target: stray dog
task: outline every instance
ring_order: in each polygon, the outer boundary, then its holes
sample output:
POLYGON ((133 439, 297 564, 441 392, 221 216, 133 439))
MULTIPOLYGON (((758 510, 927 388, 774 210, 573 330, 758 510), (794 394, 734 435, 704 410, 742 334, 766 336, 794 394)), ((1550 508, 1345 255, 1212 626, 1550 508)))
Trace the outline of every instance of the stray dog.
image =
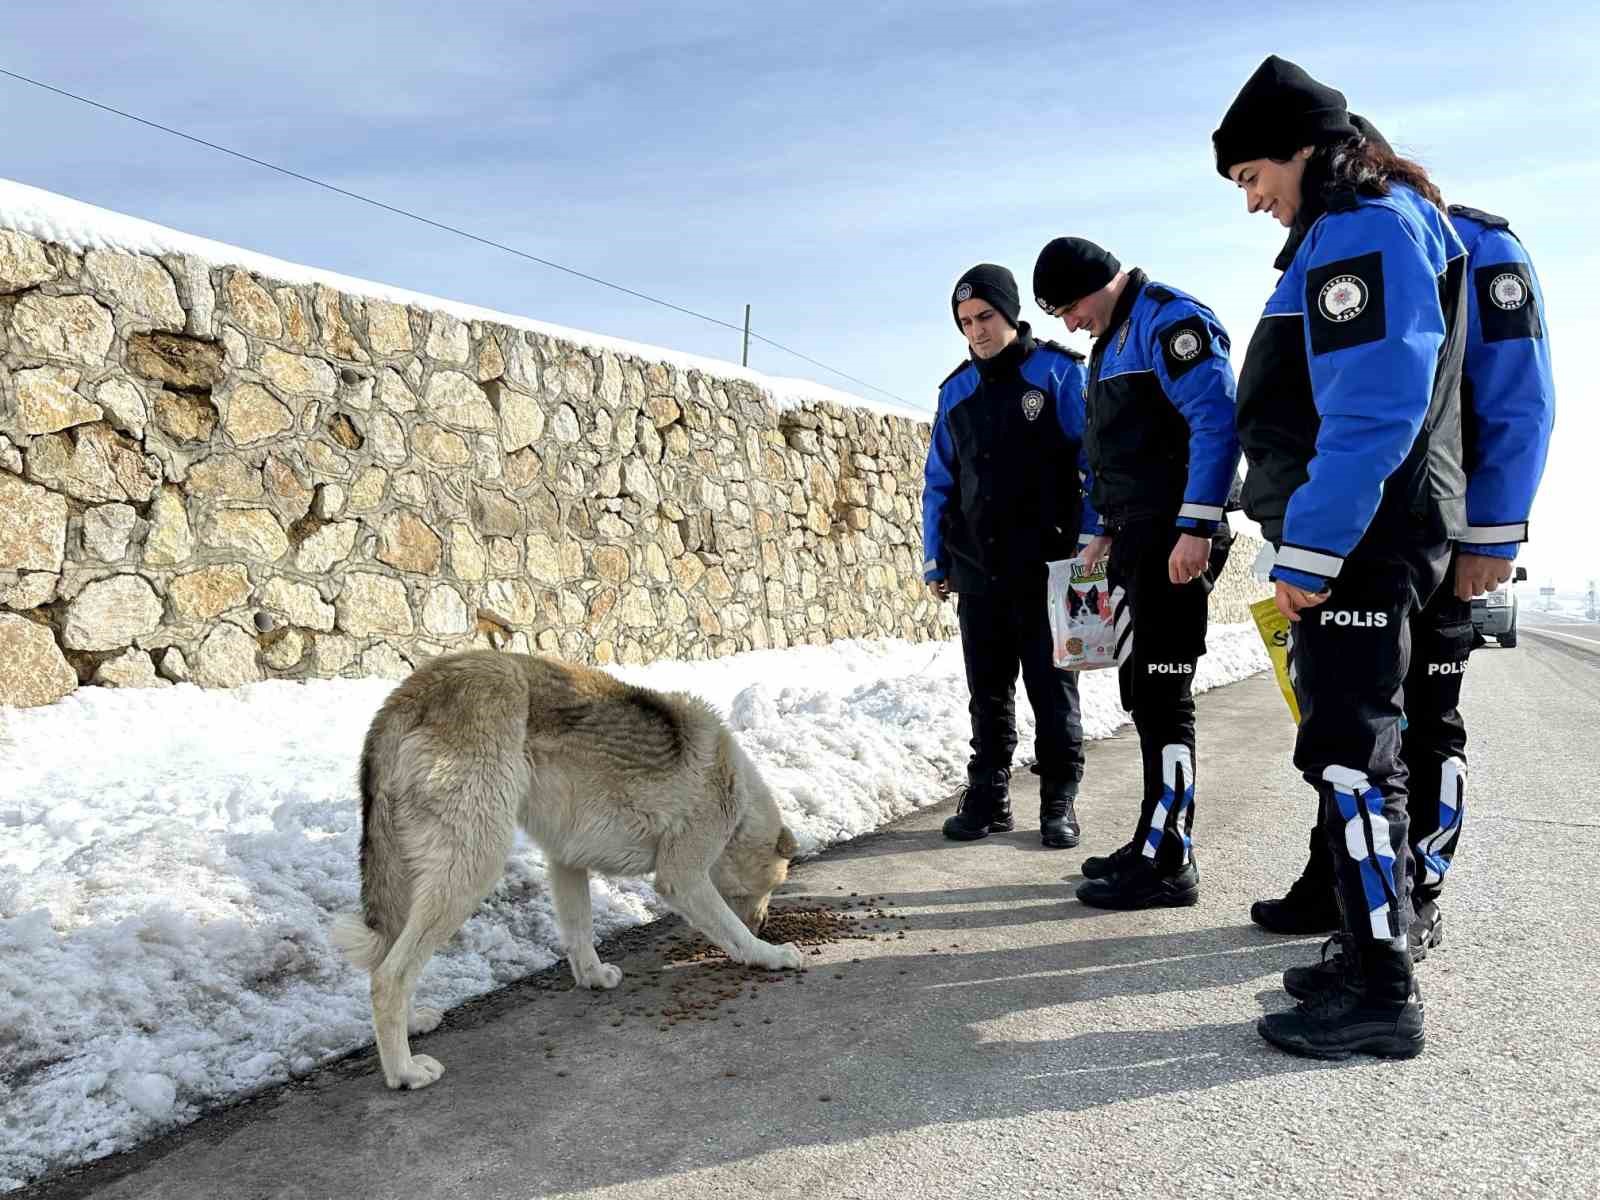
POLYGON ((367 731, 360 766, 362 912, 340 915, 331 939, 357 966, 370 972, 373 1021, 385 1081, 390 1088, 423 1088, 438 1079, 444 1068, 428 1055, 411 1055, 407 1035, 435 1029, 442 1014, 409 1004, 420 972, 433 953, 455 934, 501 877, 518 824, 545 850, 554 905, 576 985, 611 990, 623 978, 619 967, 599 961, 593 942, 589 871, 635 877, 654 871, 656 892, 733 960, 772 969, 801 967, 799 949, 758 940, 772 891, 785 879, 797 845, 764 781, 715 712, 697 699, 626 685, 600 671, 547 658, 472 650, 433 659, 408 677, 387 699, 367 731))

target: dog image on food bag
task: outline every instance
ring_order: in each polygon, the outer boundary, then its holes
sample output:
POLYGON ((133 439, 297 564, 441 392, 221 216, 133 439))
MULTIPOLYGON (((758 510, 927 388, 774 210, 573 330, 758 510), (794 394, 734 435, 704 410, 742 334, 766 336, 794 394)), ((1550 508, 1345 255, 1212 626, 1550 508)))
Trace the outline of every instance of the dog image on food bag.
POLYGON ((1066 670, 1093 670, 1115 665, 1115 631, 1110 597, 1106 590, 1105 565, 1101 562, 1087 570, 1079 558, 1048 563, 1047 602, 1054 647, 1053 660, 1055 667, 1066 670))
POLYGON ((785 879, 798 846, 765 782, 715 711, 697 699, 624 684, 601 671, 548 658, 481 650, 433 658, 392 692, 368 728, 359 766, 363 821, 360 855, 362 910, 338 917, 331 938, 354 964, 370 973, 373 1021, 385 1083, 391 1088, 421 1089, 438 1080, 444 1068, 433 1057, 411 1053, 407 1034, 429 1032, 442 1020, 438 1010, 410 1005, 420 972, 431 956, 453 936, 500 879, 518 826, 544 850, 556 915, 573 975, 580 988, 615 989, 623 973, 595 953, 589 886, 590 871, 625 877, 655 873, 655 891, 732 960, 769 969, 800 968, 800 950, 759 940, 771 894, 785 879))

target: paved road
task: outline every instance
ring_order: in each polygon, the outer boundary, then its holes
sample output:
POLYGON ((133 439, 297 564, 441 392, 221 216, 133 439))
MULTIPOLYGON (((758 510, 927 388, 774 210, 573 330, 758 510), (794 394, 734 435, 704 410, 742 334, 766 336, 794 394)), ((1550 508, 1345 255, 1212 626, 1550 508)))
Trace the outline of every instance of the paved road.
POLYGON ((1600 656, 1600 624, 1577 618, 1544 613, 1528 607, 1519 609, 1518 618, 1519 630, 1544 640, 1547 645, 1553 644, 1574 651, 1600 656))
MULTIPOLYGON (((696 963, 669 966, 683 928, 670 922, 630 934, 609 952, 629 974, 619 993, 575 994, 556 972, 454 1013, 420 1045, 449 1067, 441 1084, 416 1095, 384 1091, 369 1053, 161 1141, 26 1192, 57 1197, 592 1197, 619 1200, 714 1197, 894 1198, 1077 1196, 1594 1196, 1600 1173, 1600 1025, 1594 1010, 1600 942, 1592 884, 1600 874, 1595 778, 1600 662, 1530 638, 1520 649, 1476 654, 1465 685, 1476 760, 1466 848, 1446 897, 1447 944, 1423 966, 1430 1049, 1413 1063, 1317 1064, 1277 1054, 1253 1032, 1258 1013, 1284 1005, 1279 972, 1316 954, 1318 941, 1271 938, 1248 925, 1248 900, 1279 891, 1299 865, 1311 802, 1288 762, 1291 730, 1274 684, 1264 676, 1203 697, 1200 838, 1205 897, 1194 909, 1154 914, 1096 913, 1070 899, 1080 853, 1041 851, 1033 827, 964 848, 942 842, 935 810, 801 866, 787 888, 789 905, 870 904, 873 940, 825 945, 805 975, 774 984, 696 963), (665 1028, 662 1010, 702 1005, 665 1028)), ((1132 826, 1138 754, 1130 737, 1091 749, 1085 851, 1108 851, 1132 826)))

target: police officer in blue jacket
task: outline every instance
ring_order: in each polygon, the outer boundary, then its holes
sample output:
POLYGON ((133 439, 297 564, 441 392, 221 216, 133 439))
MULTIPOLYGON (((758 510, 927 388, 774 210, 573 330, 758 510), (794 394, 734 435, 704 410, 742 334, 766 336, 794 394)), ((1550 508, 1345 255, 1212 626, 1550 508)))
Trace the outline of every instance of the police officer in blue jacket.
MULTIPOLYGON (((1542 294, 1531 261, 1504 218, 1454 204, 1448 217, 1468 252, 1467 338, 1462 377, 1463 452, 1467 478, 1467 531, 1458 545, 1450 586, 1441 587, 1412 622, 1413 655, 1405 686, 1405 724, 1401 756, 1409 771, 1409 838, 1413 909, 1409 933, 1413 961, 1422 961, 1443 938, 1443 919, 1437 901, 1462 831, 1468 779, 1465 727, 1458 706, 1468 657, 1475 643, 1469 600, 1508 581, 1519 544, 1526 539, 1531 505, 1543 472, 1555 414, 1553 377, 1542 318, 1542 294)), ((1251 918, 1270 931, 1294 934, 1338 929, 1332 858, 1325 842, 1314 829, 1306 867, 1283 899, 1256 901, 1251 918)), ((1285 975, 1285 987, 1299 998, 1338 976, 1337 956, 1316 968, 1296 968, 1285 975)), ((1357 114, 1350 119, 1363 136, 1392 154, 1381 133, 1357 114)))
POLYGON ((969 693, 972 730, 968 783, 956 814, 943 824, 946 837, 964 842, 1015 828, 1009 797, 1010 771, 1017 738, 1013 697, 1019 666, 1036 721, 1035 770, 1040 776, 1040 837, 1047 848, 1073 848, 1082 834, 1075 803, 1084 761, 1077 676, 1054 668, 1048 616, 1046 563, 1074 556, 1085 511, 1081 482, 1084 370, 1080 354, 1035 337, 1020 317, 1020 300, 1013 275, 1003 267, 979 263, 959 279, 950 298, 953 314, 971 353, 942 383, 926 465, 923 501, 924 577, 932 594, 941 601, 955 591, 969 693))
POLYGON ((1291 656, 1301 717, 1294 762, 1318 793, 1323 830, 1333 862, 1346 952, 1338 985, 1316 991, 1292 1010, 1262 1017, 1261 1035, 1291 1053, 1330 1059, 1360 1053, 1409 1058, 1424 1047, 1423 1016, 1407 941, 1412 906, 1407 869, 1407 775, 1400 755, 1403 691, 1413 650, 1409 622, 1445 579, 1453 540, 1466 533, 1459 394, 1468 312, 1466 253, 1426 172, 1360 136, 1341 93, 1274 55, 1245 84, 1212 137, 1218 172, 1245 190, 1249 212, 1265 212, 1300 233, 1253 336, 1239 386, 1237 424, 1249 467, 1243 502, 1277 552, 1272 577, 1277 606, 1294 625, 1291 656))
MULTIPOLYGON (((1452 624, 1472 647, 1470 599, 1510 581, 1519 544, 1527 540, 1531 507, 1545 468, 1555 411, 1553 374, 1543 320, 1543 296, 1530 258, 1504 218, 1462 206, 1450 206, 1450 220, 1469 253, 1468 334, 1462 378, 1463 457, 1467 474, 1467 529, 1457 548, 1453 591, 1440 589, 1452 624)), ((1413 951, 1437 944, 1442 939, 1442 916, 1436 903, 1461 833, 1467 784, 1466 731, 1457 707, 1468 655, 1457 639, 1450 655, 1438 655, 1407 683, 1425 702, 1406 706, 1410 722, 1405 733, 1405 755, 1418 801, 1411 805, 1414 887, 1413 951)))
POLYGON ((1192 847, 1195 776, 1195 704, 1191 693, 1196 663, 1205 650, 1208 592, 1224 564, 1232 538, 1224 515, 1240 456, 1234 425, 1235 388, 1227 334, 1212 311, 1188 294, 1149 280, 1142 270, 1124 271, 1115 256, 1090 241, 1066 236, 1044 246, 1034 269, 1036 303, 1074 331, 1086 329, 1096 336, 1088 371, 1085 438, 1095 506, 1103 523, 1082 554, 1091 564, 1109 552, 1107 569, 1116 624, 1119 687, 1139 734, 1144 771, 1143 799, 1133 839, 1110 856, 1087 858, 1077 896, 1085 904, 1120 909, 1189 905, 1198 901, 1199 878, 1192 847))

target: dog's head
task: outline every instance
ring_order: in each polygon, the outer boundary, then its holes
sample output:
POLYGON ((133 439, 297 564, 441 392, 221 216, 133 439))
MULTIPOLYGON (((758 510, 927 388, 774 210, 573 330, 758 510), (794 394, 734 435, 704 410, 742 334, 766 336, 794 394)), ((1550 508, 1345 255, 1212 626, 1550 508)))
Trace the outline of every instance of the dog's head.
POLYGON ((787 879, 789 864, 799 848, 793 833, 784 825, 776 803, 764 780, 730 735, 724 734, 719 747, 716 775, 720 801, 729 805, 736 822, 735 833, 711 872, 713 882, 728 905, 753 934, 759 934, 766 919, 771 893, 787 879))

